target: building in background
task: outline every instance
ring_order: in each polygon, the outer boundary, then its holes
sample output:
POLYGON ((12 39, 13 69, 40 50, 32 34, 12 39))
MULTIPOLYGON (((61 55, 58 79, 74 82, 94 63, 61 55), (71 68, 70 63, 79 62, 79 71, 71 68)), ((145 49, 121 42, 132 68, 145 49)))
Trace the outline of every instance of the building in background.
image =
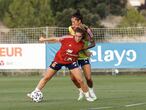
POLYGON ((0 20, 0 40, 3 33, 4 34, 8 32, 9 30, 0 20))
POLYGON ((127 0, 127 6, 129 7, 133 6, 131 7, 140 7, 145 4, 146 0, 127 0))

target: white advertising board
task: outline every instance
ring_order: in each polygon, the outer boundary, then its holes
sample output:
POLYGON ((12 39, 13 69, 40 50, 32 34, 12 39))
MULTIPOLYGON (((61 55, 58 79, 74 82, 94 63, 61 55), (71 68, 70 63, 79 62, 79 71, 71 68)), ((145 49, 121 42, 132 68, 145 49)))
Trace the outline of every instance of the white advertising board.
POLYGON ((46 65, 46 59, 45 61, 46 55, 45 48, 45 44, 0 44, 0 69, 45 69, 46 65))

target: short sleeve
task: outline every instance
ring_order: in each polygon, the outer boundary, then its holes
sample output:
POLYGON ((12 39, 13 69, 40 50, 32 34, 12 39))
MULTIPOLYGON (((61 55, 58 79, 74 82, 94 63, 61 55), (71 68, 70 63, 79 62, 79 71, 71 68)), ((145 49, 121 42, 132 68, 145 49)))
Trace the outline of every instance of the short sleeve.
POLYGON ((71 26, 69 26, 68 30, 69 28, 69 34, 74 35, 75 35, 75 31, 73 30, 71 26))
POLYGON ((89 36, 89 37, 93 38, 93 34, 90 28, 89 29, 88 27, 87 32, 89 36))
POLYGON ((66 37, 67 36, 63 36, 59 38, 59 42, 63 42, 66 37))

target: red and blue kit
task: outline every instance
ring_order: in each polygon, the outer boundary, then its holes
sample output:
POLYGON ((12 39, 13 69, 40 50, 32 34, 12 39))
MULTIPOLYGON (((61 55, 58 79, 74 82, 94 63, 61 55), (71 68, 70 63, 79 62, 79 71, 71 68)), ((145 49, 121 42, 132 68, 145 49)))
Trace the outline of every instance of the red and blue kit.
POLYGON ((61 37, 59 40, 61 43, 61 47, 58 52, 57 52, 55 57, 54 60, 56 62, 62 64, 70 64, 77 61, 78 59, 78 52, 83 49, 84 43, 82 41, 78 42, 76 42, 74 36, 72 36, 68 35, 68 36, 61 37))

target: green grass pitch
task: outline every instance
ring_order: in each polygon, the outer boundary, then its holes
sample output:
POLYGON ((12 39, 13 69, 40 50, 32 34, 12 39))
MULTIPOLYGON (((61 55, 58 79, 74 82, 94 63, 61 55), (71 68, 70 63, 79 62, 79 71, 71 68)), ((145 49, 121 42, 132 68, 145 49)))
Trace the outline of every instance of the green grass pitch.
POLYGON ((32 102, 31 100, 26 97, 26 94, 34 89, 38 82, 41 77, 39 76, 25 76, 21 77, 16 76, 10 77, 0 77, 0 110, 146 110, 146 76, 144 75, 136 76, 135 74, 134 76, 130 75, 130 76, 126 75, 112 76, 108 75, 102 76, 98 75, 94 75, 93 77, 94 83, 94 89, 95 89, 98 100, 97 100, 93 102, 88 102, 84 99, 81 101, 77 101, 78 93, 78 91, 70 80, 69 76, 61 77, 55 77, 50 81, 47 84, 43 90, 44 98, 43 102, 39 103, 32 102))

